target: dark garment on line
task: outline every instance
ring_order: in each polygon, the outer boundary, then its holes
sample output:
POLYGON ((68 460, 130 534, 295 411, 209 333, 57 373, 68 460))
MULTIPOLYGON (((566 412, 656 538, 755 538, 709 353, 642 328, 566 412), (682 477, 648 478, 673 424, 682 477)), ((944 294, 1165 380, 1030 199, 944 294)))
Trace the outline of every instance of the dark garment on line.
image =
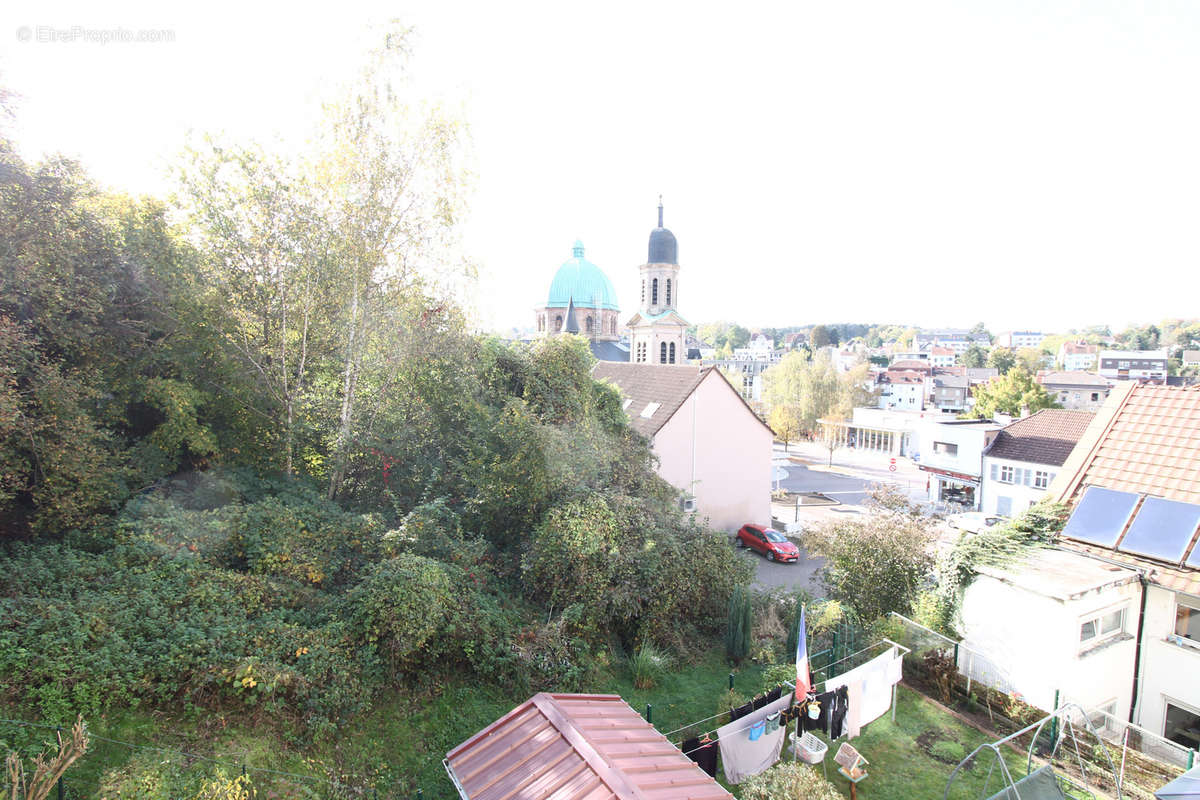
POLYGON ((779 699, 782 695, 782 686, 778 686, 767 693, 765 701, 769 703, 779 699))
POLYGON ((816 719, 810 718, 807 712, 807 704, 803 706, 802 726, 805 731, 819 731, 828 734, 830 719, 830 707, 836 692, 827 692, 815 695, 820 706, 819 715, 816 719))
POLYGON ((734 721, 751 713, 754 709, 753 704, 749 702, 739 707, 731 710, 730 715, 730 721, 734 721))
POLYGON ((766 705, 768 701, 766 695, 758 695, 751 701, 753 710, 757 710, 761 708, 766 705))
POLYGON ((836 739, 847 732, 845 723, 848 710, 848 690, 847 686, 841 686, 833 693, 834 697, 833 704, 830 713, 830 737, 836 739))
POLYGON ((693 738, 684 741, 681 746, 682 751, 706 773, 711 777, 715 777, 717 768, 717 762, 718 748, 716 742, 712 741, 702 744, 700 738, 693 738))

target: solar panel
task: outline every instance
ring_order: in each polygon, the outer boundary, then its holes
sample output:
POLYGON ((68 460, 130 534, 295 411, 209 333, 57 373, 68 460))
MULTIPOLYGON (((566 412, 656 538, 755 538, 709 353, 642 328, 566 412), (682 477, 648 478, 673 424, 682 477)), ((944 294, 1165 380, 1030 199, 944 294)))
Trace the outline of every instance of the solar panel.
POLYGON ((1132 514, 1140 496, 1132 493, 1117 491, 1089 485, 1061 532, 1065 536, 1105 547, 1113 547, 1132 514))
POLYGON ((1179 562, 1184 556, 1200 521, 1200 505, 1151 497, 1145 500, 1119 547, 1120 551, 1161 559, 1170 562, 1179 562))

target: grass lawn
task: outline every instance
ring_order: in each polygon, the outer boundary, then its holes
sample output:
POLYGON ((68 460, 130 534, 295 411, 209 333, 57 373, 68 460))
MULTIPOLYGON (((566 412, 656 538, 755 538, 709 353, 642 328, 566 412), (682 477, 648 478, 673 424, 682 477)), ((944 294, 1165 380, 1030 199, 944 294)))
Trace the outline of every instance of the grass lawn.
MULTIPOLYGON (((508 688, 451 678, 436 697, 415 698, 402 693, 381 697, 374 710, 346 725, 335 743, 302 749, 286 746, 268 724, 246 725, 232 718, 214 726, 211 716, 194 721, 130 711, 91 723, 92 730, 102 736, 171 749, 176 748, 258 767, 326 776, 343 775, 373 778, 379 797, 413 798, 419 789, 426 800, 457 800, 457 795, 441 767, 443 754, 528 698, 516 695, 508 688)), ((858 794, 863 800, 940 799, 953 764, 934 759, 927 750, 934 741, 957 742, 967 754, 987 738, 909 688, 899 687, 895 724, 888 714, 868 725, 853 743, 869 761, 869 777, 859 784, 858 794)), ((664 732, 713 715, 728 687, 729 667, 718 647, 698 662, 672 671, 654 689, 636 690, 622 667, 590 689, 595 692, 619 694, 642 714, 648 702, 653 705, 653 723, 664 732)), ((76 796, 93 796, 101 770, 120 768, 132 757, 130 749, 116 745, 100 743, 67 776, 76 796)), ((956 800, 981 800, 1001 788, 998 775, 993 775, 987 795, 982 791, 989 761, 966 772, 952 796, 956 800)), ((735 672, 735 689, 748 696, 760 688, 762 669, 749 665, 735 672)), ((836 773, 833 745, 827 757, 829 779, 848 797, 849 783, 836 773)), ((181 770, 193 769, 204 764, 167 752, 150 756, 177 762, 181 770)), ((1008 759, 1015 778, 1024 775, 1024 758, 1012 752, 1008 759)), ((273 783, 280 796, 329 796, 323 790, 311 795, 293 795, 285 783, 273 783)))
MULTIPOLYGON (((896 722, 892 722, 890 712, 864 727, 861 735, 851 742, 868 762, 868 777, 858 784, 857 796, 863 800, 906 800, 913 798, 941 799, 954 764, 941 761, 931 756, 922 744, 940 740, 960 744, 964 755, 990 739, 974 728, 964 724, 918 693, 903 686, 897 688, 896 722)), ((1004 787, 997 767, 985 794, 984 787, 989 767, 995 762, 994 756, 987 756, 960 775, 950 796, 954 800, 982 800, 1004 787)), ((849 796, 849 781, 836 773, 836 766, 832 761, 837 745, 831 744, 827 759, 830 780, 845 794, 849 796)), ((1006 759, 1015 780, 1025 775, 1025 759, 1014 753, 1008 753, 1006 759)))

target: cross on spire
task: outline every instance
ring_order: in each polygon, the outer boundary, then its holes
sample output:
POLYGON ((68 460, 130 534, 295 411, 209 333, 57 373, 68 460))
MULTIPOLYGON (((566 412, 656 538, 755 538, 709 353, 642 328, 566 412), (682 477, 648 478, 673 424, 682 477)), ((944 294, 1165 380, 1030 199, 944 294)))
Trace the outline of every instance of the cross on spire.
POLYGON ((660 192, 659 196, 658 213, 658 227, 661 228, 663 227, 663 209, 662 196, 660 192))

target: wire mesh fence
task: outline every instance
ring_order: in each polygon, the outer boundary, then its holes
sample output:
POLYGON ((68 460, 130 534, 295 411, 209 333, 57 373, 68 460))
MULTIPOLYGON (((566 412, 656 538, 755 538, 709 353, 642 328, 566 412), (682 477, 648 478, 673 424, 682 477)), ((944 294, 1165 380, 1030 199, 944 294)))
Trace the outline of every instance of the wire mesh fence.
MULTIPOLYGON (((891 614, 895 639, 913 650, 913 656, 904 662, 906 681, 1001 734, 1011 734, 1071 701, 1067 692, 1050 692, 1055 699, 1050 708, 1037 706, 1021 695, 1000 658, 979 652, 896 613, 891 614)), ((1085 710, 1086 722, 1074 710, 1063 717, 1073 724, 1076 735, 1070 750, 1051 760, 1070 782, 1073 776, 1077 786, 1087 773, 1104 773, 1110 756, 1116 767, 1116 778, 1098 781, 1113 790, 1118 783, 1125 796, 1152 799, 1154 791, 1200 761, 1195 752, 1151 731, 1121 719, 1101 708, 1085 710), (1059 762, 1071 754, 1071 763, 1059 762), (1090 736, 1088 744, 1078 743, 1090 736)), ((1009 746, 1028 751, 1032 732, 1014 738, 1009 746)), ((1062 732, 1058 725, 1042 730, 1049 742, 1062 732)), ((1033 750, 1035 755, 1047 751, 1047 742, 1036 742, 1033 750)))

